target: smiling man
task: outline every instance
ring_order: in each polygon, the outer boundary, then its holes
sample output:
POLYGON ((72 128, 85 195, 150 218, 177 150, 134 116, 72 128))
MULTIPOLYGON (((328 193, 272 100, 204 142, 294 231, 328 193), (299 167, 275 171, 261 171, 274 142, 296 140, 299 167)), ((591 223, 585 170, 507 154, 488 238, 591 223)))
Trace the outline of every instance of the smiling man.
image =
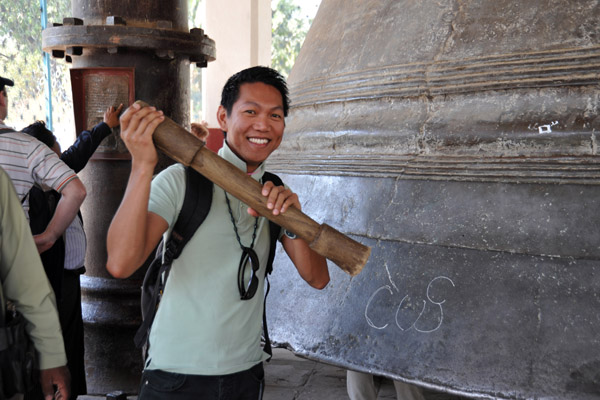
MULTIPOLYGON (((271 246, 269 222, 246 205, 216 186, 212 186, 212 193, 200 193, 213 198, 208 215, 172 266, 160 304, 150 332, 148 356, 139 394, 139 399, 203 399, 252 400, 261 399, 264 386, 263 361, 269 357, 260 346, 264 305, 264 278, 271 246), (258 281, 254 291, 244 267, 257 269, 258 281), (243 256, 249 253, 257 255, 252 262, 245 262, 243 256), (243 284, 238 284, 239 272, 245 278, 243 284)), ((182 207, 186 186, 186 170, 180 163, 171 166, 152 179, 158 155, 152 141, 153 130, 164 120, 162 112, 150 107, 141 108, 135 104, 121 116, 121 135, 132 156, 132 169, 124 198, 109 228, 107 244, 108 252, 107 268, 114 277, 126 278, 135 272, 145 261, 163 236, 168 237, 182 207)), ((263 193, 273 214, 284 213, 290 207, 301 207, 298 196, 285 186, 277 186, 270 181, 263 182, 266 158, 281 144, 289 103, 286 83, 277 71, 264 67, 253 67, 233 75, 224 86, 217 117, 226 139, 219 155, 246 172, 254 179, 263 183, 263 193)), ((330 280, 326 260, 311 250, 304 240, 282 231, 279 238, 302 278, 316 289, 324 288, 330 280)))

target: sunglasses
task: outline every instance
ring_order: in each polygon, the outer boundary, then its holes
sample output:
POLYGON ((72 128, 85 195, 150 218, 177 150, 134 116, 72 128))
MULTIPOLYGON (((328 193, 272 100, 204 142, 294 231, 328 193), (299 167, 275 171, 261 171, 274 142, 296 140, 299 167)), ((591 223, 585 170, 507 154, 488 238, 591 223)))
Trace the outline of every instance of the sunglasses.
POLYGON ((248 300, 253 298, 258 288, 258 278, 257 274, 260 267, 259 259, 256 253, 252 248, 246 247, 242 247, 242 253, 238 270, 238 287, 241 299, 242 300, 248 300), (247 284, 244 278, 249 264, 251 269, 250 274, 250 278, 247 284))

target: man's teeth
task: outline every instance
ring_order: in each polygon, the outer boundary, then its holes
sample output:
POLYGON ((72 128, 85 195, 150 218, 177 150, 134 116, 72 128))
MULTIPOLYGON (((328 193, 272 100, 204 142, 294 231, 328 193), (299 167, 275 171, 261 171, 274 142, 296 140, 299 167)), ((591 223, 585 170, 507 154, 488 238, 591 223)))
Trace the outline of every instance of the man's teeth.
POLYGON ((260 138, 249 138, 249 141, 256 144, 266 144, 268 143, 268 139, 260 138))

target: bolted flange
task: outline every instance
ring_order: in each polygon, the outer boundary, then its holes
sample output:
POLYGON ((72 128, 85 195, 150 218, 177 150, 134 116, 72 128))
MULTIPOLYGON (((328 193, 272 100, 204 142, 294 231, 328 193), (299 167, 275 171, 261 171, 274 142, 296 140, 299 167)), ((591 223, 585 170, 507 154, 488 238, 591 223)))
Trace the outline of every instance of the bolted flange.
POLYGON ((155 21, 152 27, 144 26, 127 25, 127 21, 119 16, 108 16, 102 25, 85 25, 84 20, 72 17, 64 18, 62 24, 54 24, 42 32, 42 48, 54 57, 61 58, 67 55, 72 57, 81 56, 84 49, 105 49, 110 54, 117 54, 120 48, 126 48, 144 50, 154 53, 157 57, 162 59, 187 58, 199 67, 206 67, 208 61, 215 61, 216 55, 215 41, 205 35, 203 29, 193 28, 188 32, 172 29, 173 22, 164 20, 155 21))

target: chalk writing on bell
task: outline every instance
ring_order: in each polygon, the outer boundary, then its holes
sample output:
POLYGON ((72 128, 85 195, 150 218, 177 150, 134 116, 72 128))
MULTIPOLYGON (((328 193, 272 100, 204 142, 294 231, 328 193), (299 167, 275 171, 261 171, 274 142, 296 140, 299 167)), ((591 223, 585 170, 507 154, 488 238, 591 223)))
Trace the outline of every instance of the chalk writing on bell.
MULTIPOLYGON (((442 307, 446 299, 437 300, 432 297, 430 291, 435 281, 442 280, 447 281, 455 288, 455 284, 451 279, 445 276, 438 276, 428 283, 425 294, 428 301, 422 300, 423 305, 415 319, 411 323, 405 324, 401 323, 400 315, 405 314, 408 309, 404 307, 409 300, 409 296, 405 295, 397 306, 394 318, 395 325, 402 331, 413 329, 418 332, 423 333, 429 333, 438 330, 442 325, 444 317, 444 311, 442 307), (437 306, 437 326, 427 329, 423 327, 419 327, 418 323, 425 311, 427 303, 437 306)), ((391 297, 395 295, 394 291, 390 285, 383 285, 376 290, 370 297, 367 302, 364 313, 368 325, 374 329, 383 330, 389 326, 389 323, 384 323, 376 324, 370 316, 370 307, 375 298, 379 296, 381 292, 388 292, 391 297)), ((396 286, 393 287, 399 292, 396 286)), ((389 277, 391 282, 391 276, 387 276, 389 277)))

